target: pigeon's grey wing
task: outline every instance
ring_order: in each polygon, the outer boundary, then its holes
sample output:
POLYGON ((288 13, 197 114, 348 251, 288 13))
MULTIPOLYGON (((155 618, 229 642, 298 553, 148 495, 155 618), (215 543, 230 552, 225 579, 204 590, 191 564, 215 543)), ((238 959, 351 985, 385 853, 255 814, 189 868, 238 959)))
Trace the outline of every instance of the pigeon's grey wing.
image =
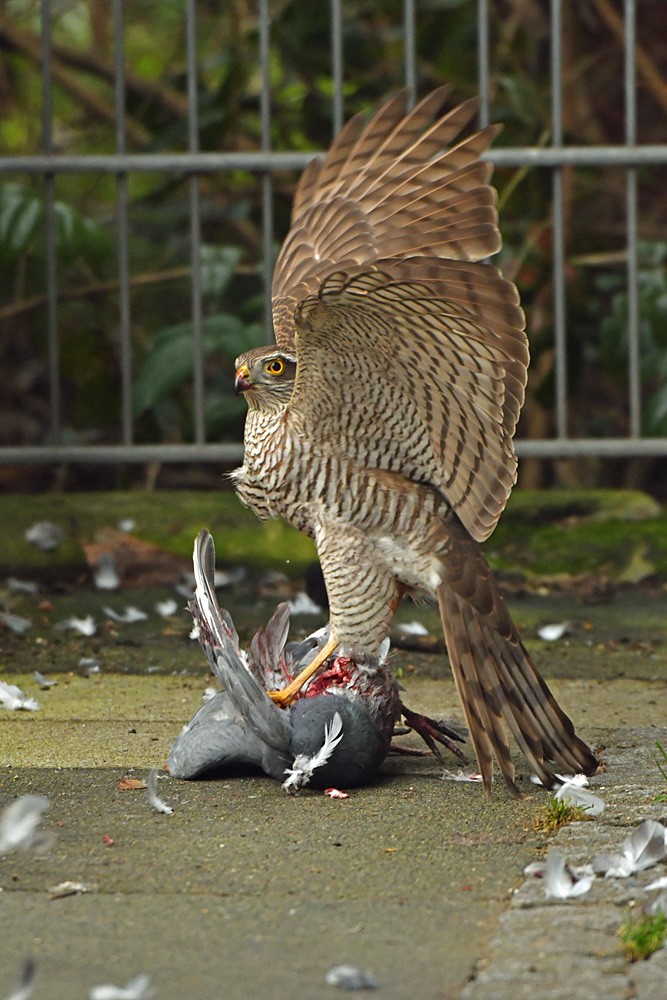
POLYGON ((182 779, 193 779, 211 770, 238 765, 254 765, 260 767, 273 776, 282 780, 285 770, 291 761, 291 757, 265 743, 249 728, 245 720, 235 707, 227 692, 220 691, 200 708, 189 723, 183 729, 172 745, 167 762, 169 773, 174 777, 182 779))
POLYGON ((217 668, 216 672, 236 708, 258 738, 278 750, 287 750, 291 740, 291 725, 288 713, 276 706, 260 683, 247 669, 229 642, 223 642, 216 652, 217 668))
POLYGON ((198 592, 189 605, 199 632, 199 640, 213 672, 229 695, 236 709, 257 737, 276 749, 284 750, 289 746, 291 735, 289 716, 272 702, 263 686, 246 668, 238 648, 225 627, 210 630, 208 620, 203 615, 198 592))

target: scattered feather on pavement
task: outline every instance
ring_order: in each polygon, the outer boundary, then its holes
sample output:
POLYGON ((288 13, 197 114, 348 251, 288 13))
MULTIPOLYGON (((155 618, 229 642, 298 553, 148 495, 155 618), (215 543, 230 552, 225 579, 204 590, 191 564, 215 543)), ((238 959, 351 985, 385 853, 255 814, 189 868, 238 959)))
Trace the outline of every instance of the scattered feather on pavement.
POLYGON ((57 679, 47 679, 40 671, 36 670, 32 672, 32 677, 42 690, 46 690, 58 684, 57 679))
POLYGON ((452 772, 451 770, 445 769, 441 777, 443 780, 459 782, 482 782, 482 775, 479 773, 473 773, 466 775, 460 770, 457 772, 452 772))
POLYGON ((603 799, 581 785, 580 783, 572 781, 565 781, 554 794, 554 798, 560 801, 576 806, 580 807, 585 811, 587 816, 599 816, 604 811, 605 805, 603 799))
POLYGON ((112 553, 107 552, 101 554, 94 568, 94 580, 96 588, 102 590, 116 590, 120 585, 120 578, 117 571, 115 558, 112 553))
POLYGON ((646 820, 621 844, 621 854, 607 854, 597 856, 593 863, 594 871, 608 878, 623 878, 647 868, 660 861, 665 857, 666 849, 665 839, 667 832, 665 826, 654 820, 646 820))
POLYGON ((51 522, 45 521, 35 523, 25 531, 24 536, 27 541, 44 551, 50 551, 56 548, 60 543, 64 537, 62 529, 51 522))
POLYGON ((66 880, 49 889, 49 899, 53 900, 63 898, 74 895, 78 895, 87 893, 91 891, 91 886, 81 882, 70 880, 66 880))
POLYGON ((8 577, 6 580, 7 587, 10 591, 24 593, 30 595, 37 595, 39 588, 35 582, 27 581, 12 577, 8 577))
POLYGON ((83 657, 79 660, 78 665, 84 672, 87 677, 101 672, 101 663, 98 659, 90 657, 83 657))
POLYGON ((29 955, 24 961, 22 972, 19 980, 12 992, 7 995, 5 1000, 29 1000, 33 993, 36 970, 36 964, 34 959, 29 955))
POLYGON ((323 610, 304 592, 299 592, 294 599, 288 602, 291 615, 323 615, 323 610))
POLYGON ((215 569, 214 584, 215 589, 223 589, 234 585, 243 581, 245 577, 246 573, 245 567, 239 566, 229 570, 215 569))
POLYGON ((88 637, 94 636, 98 628, 91 614, 84 618, 80 618, 72 616, 57 623, 54 627, 58 630, 71 630, 88 637))
POLYGON ((89 995, 90 1000, 147 1000, 155 994, 150 985, 150 977, 144 974, 140 974, 127 982, 123 988, 110 984, 104 984, 92 988, 89 995))
POLYGON ((646 891, 654 891, 656 890, 667 889, 667 876, 664 876, 652 882, 644 887, 646 891))
POLYGON ((667 892, 664 892, 650 903, 647 908, 648 913, 654 916, 660 911, 667 917, 667 892))
POLYGON ((19 710, 36 711, 40 709, 40 705, 34 698, 26 696, 24 692, 17 686, 0 681, 0 705, 9 710, 19 710))
POLYGON ((0 854, 19 848, 26 849, 36 846, 40 846, 44 836, 39 833, 37 829, 44 813, 50 805, 50 799, 40 795, 27 795, 19 798, 10 803, 0 814, 0 854))
POLYGON ((545 641, 556 641, 562 638, 568 631, 570 627, 570 622, 563 622, 561 623, 545 625, 538 630, 539 637, 545 641))
POLYGON ((127 624, 145 620, 148 618, 148 614, 133 606, 127 605, 123 612, 119 613, 108 607, 103 607, 104 613, 112 620, 117 623, 127 624))
POLYGON ((167 600, 155 603, 155 610, 157 614, 164 618, 171 616, 177 611, 178 605, 176 601, 172 599, 167 599, 167 600))
MULTIPOLYGON (((553 776, 557 779, 557 783, 567 783, 583 787, 588 787, 589 783, 588 777, 582 773, 571 775, 562 775, 557 773, 553 776)), ((530 774, 530 780, 531 782, 540 786, 545 787, 542 781, 536 774, 530 774)))
POLYGON ((578 878, 573 870, 567 865, 561 852, 555 849, 549 851, 543 873, 544 883, 544 892, 547 897, 559 899, 573 898, 587 893, 590 889, 595 877, 592 872, 578 878))
POLYGON ((155 767, 149 772, 146 783, 148 802, 155 810, 170 816, 174 811, 172 807, 168 806, 158 794, 157 789, 158 772, 155 767))
POLYGON ((398 624, 396 629, 406 635, 421 636, 427 636, 429 633, 425 626, 421 623, 417 621, 413 621, 411 622, 398 624))
POLYGON ((7 613, 0 613, 0 621, 15 634, 22 635, 26 633, 33 625, 33 621, 15 614, 7 613))
POLYGON ((348 965, 341 965, 332 968, 327 972, 325 982, 329 985, 348 990, 377 989, 379 985, 378 981, 370 972, 354 966, 348 965))

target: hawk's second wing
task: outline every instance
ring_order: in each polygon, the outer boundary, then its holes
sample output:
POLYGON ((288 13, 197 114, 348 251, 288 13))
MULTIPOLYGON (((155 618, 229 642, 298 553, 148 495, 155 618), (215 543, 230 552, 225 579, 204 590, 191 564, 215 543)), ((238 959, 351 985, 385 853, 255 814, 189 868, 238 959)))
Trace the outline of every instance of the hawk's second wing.
POLYGON ((385 468, 414 481, 431 484, 445 497, 475 540, 485 540, 494 528, 517 476, 512 438, 524 396, 528 355, 523 316, 516 288, 489 265, 414 256, 334 273, 323 280, 317 292, 304 298, 296 310, 297 348, 297 378, 287 414, 313 452, 336 455, 372 468, 385 468))
POLYGON ((334 271, 373 263, 379 259, 430 256, 461 260, 478 260, 496 252, 500 246, 494 191, 489 185, 491 164, 478 160, 500 129, 491 125, 451 145, 476 112, 479 102, 471 99, 442 115, 441 110, 450 89, 441 86, 408 111, 408 90, 401 91, 384 104, 366 125, 362 115, 355 116, 338 135, 322 164, 314 159, 304 171, 294 201, 291 228, 281 250, 274 273, 272 288, 275 333, 279 347, 294 350, 294 308, 303 297, 316 291, 320 282, 334 271))

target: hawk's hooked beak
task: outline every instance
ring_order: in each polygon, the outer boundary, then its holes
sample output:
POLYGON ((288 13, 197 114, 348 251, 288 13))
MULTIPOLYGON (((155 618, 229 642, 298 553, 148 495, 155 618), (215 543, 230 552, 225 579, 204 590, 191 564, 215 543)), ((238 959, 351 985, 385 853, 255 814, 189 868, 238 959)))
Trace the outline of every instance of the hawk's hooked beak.
POLYGON ((250 376, 250 372, 247 366, 243 365, 237 370, 235 378, 235 394, 237 395, 245 391, 251 387, 250 376))

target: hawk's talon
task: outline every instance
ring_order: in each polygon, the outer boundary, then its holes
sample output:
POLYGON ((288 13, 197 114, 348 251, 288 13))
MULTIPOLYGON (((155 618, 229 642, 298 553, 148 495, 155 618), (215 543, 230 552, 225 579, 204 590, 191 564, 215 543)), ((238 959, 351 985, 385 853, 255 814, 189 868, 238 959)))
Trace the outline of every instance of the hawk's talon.
POLYGON ((327 642, 318 652, 308 666, 281 691, 271 691, 267 692, 272 701, 281 707, 285 708, 289 706, 295 701, 305 684, 337 648, 337 640, 330 638, 327 642))
POLYGON ((267 691, 267 693, 273 702, 282 708, 287 708, 297 699, 298 692, 295 693, 289 692, 288 688, 278 691, 267 691))

